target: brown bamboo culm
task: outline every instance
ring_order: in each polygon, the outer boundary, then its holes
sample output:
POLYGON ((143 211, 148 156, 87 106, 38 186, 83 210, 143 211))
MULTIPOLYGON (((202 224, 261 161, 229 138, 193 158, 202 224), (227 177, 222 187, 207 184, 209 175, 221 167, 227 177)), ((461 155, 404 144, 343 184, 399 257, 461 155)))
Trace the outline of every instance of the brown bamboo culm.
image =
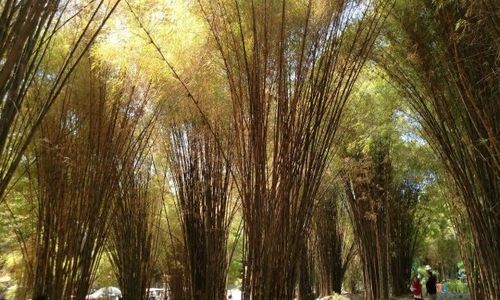
POLYGON ((344 275, 351 260, 356 253, 354 240, 348 238, 349 230, 348 225, 348 221, 344 215, 348 214, 342 208, 342 199, 345 193, 342 186, 337 183, 328 183, 323 193, 318 197, 318 201, 313 218, 313 231, 316 241, 316 255, 318 274, 319 296, 325 297, 330 295, 334 292, 340 294, 342 290, 342 286, 344 275))
POLYGON ((36 139, 35 152, 36 165, 34 171, 36 175, 35 187, 38 203, 38 207, 35 248, 33 297, 44 295, 52 299, 68 299, 73 296, 79 300, 85 298, 93 282, 98 262, 103 250, 115 207, 115 194, 119 192, 118 186, 123 163, 136 156, 135 150, 136 137, 133 130, 140 118, 140 114, 132 115, 127 109, 129 100, 122 91, 112 91, 108 85, 110 78, 108 73, 90 67, 91 61, 85 60, 86 64, 79 67, 78 78, 73 83, 81 88, 65 89, 62 100, 41 124, 39 134, 36 139))
POLYGON ((389 299, 388 245, 388 208, 391 184, 391 167, 387 145, 378 141, 369 155, 358 153, 346 159, 345 186, 348 203, 349 212, 354 231, 363 271, 363 281, 365 289, 364 299, 368 300, 389 299))
POLYGON ((148 295, 145 291, 150 287, 154 269, 156 245, 161 207, 158 202, 153 199, 149 190, 150 176, 147 167, 151 166, 147 164, 138 170, 128 170, 127 174, 120 179, 120 189, 117 193, 117 204, 115 213, 113 217, 113 223, 109 240, 109 249, 110 255, 124 300, 148 300, 148 295))
POLYGON ((121 125, 121 131, 130 131, 129 135, 134 141, 127 150, 127 155, 121 160, 119 186, 115 194, 115 209, 113 213, 108 248, 112 264, 115 268, 116 277, 124 300, 145 300, 149 298, 146 291, 150 286, 153 274, 157 244, 158 231, 161 214, 161 206, 159 201, 152 196, 150 188, 152 168, 151 148, 152 144, 151 137, 156 114, 153 104, 148 102, 150 95, 150 85, 140 85, 134 86, 128 81, 124 87, 128 99, 123 108, 126 115, 130 116, 131 120, 121 125), (146 115, 145 111, 148 104, 150 113, 146 115))
POLYGON ((357 1, 310 1, 304 2, 284 1, 210 1, 198 0, 222 58, 232 101, 235 157, 233 169, 242 201, 243 218, 245 225, 245 259, 243 287, 245 299, 293 299, 297 278, 297 263, 301 255, 301 244, 310 222, 315 196, 347 98, 385 18, 380 6, 388 6, 388 1, 381 1, 376 5, 370 1, 360 6, 357 1))
POLYGON ((498 67, 499 48, 498 11, 495 1, 480 0, 475 1, 411 1, 397 8, 392 20, 394 26, 388 27, 385 52, 376 58, 391 79, 400 89, 401 93, 419 116, 424 135, 439 156, 453 179, 471 226, 475 255, 479 266, 481 286, 473 285, 482 290, 484 299, 500 299, 500 293, 500 224, 500 159, 500 117, 498 67))
POLYGON ((184 268, 187 272, 189 299, 205 299, 210 300, 225 299, 229 252, 227 248, 229 229, 234 211, 231 207, 230 196, 231 188, 230 179, 231 155, 226 155, 229 151, 228 143, 221 138, 217 143, 213 136, 205 127, 188 122, 185 124, 171 127, 169 139, 170 169, 172 174, 181 222, 185 253, 184 268), (227 151, 225 156, 222 151, 227 151))
POLYGON ((475 254, 471 228, 465 209, 461 201, 458 200, 460 196, 450 191, 447 191, 444 196, 449 198, 447 199, 458 198, 449 202, 451 219, 455 233, 456 233, 461 257, 463 261, 466 274, 466 278, 469 290, 469 295, 471 299, 484 299, 483 292, 480 286, 481 286, 478 262, 475 254))
POLYGON ((298 263, 298 272, 297 295, 296 300, 316 300, 315 285, 315 278, 314 249, 315 245, 314 244, 315 240, 312 238, 305 238, 301 240, 302 244, 300 250, 302 254, 298 263))
POLYGON ((393 188, 389 200, 388 214, 389 224, 389 230, 390 270, 390 279, 393 295, 400 296, 408 293, 408 282, 411 282, 411 271, 413 260, 415 255, 419 224, 417 212, 417 207, 421 193, 418 183, 412 182, 409 178, 405 178, 400 184, 393 188))
POLYGON ((191 291, 189 278, 190 276, 186 266, 186 259, 187 255, 184 243, 182 240, 177 240, 169 242, 171 243, 165 246, 169 247, 165 249, 166 255, 164 259, 165 263, 164 267, 166 274, 166 281, 170 294, 170 298, 173 300, 190 300, 190 291, 191 291))
POLYGON ((121 0, 107 2, 103 0, 87 5, 86 12, 80 7, 83 3, 77 4, 73 1, 49 0, 26 1, 6 0, 1 3, 0 24, 0 100, 0 204, 4 199, 4 194, 15 171, 42 120, 58 97, 72 73, 87 51, 106 22, 121 0), (67 51, 62 54, 64 59, 57 63, 55 71, 48 66, 55 63, 49 60, 55 58, 48 55, 54 46, 54 39, 59 32, 71 26, 78 27, 71 21, 76 16, 82 17, 83 24, 78 25, 83 29, 74 31, 75 37, 67 51))

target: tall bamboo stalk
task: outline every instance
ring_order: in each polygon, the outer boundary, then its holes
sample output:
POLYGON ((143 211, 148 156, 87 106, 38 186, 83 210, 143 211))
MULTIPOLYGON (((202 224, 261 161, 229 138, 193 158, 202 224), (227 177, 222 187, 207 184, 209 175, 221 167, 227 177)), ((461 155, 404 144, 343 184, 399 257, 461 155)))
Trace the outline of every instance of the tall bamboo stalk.
POLYGON ((348 266, 356 252, 354 240, 348 238, 349 230, 346 218, 344 215, 341 200, 345 193, 342 187, 336 186, 334 182, 334 185, 325 187, 325 192, 319 197, 315 212, 313 219, 314 227, 314 234, 316 238, 316 245, 317 267, 319 275, 319 295, 324 297, 330 295, 334 292, 340 294, 342 291, 343 278, 348 266))
POLYGON ((498 73, 499 41, 498 26, 498 11, 491 0, 474 1, 420 1, 410 2, 398 9, 394 17, 394 30, 387 33, 387 51, 377 59, 419 117, 424 135, 439 156, 453 179, 471 226, 475 254, 479 267, 485 299, 500 299, 500 241, 497 236, 500 231, 500 168, 499 157, 500 115, 498 73))
MULTIPOLYGON (((449 201, 449 207, 450 215, 454 230, 456 234, 460 252, 460 254, 464 264, 470 299, 477 300, 484 299, 483 291, 481 285, 478 263, 474 248, 471 229, 465 208, 462 205, 461 201, 456 200, 454 201, 449 201)), ((449 198, 458 198, 461 196, 456 193, 454 193, 452 189, 444 190, 443 196, 449 198)))
POLYGON ((184 246, 182 241, 178 242, 180 243, 171 244, 167 251, 169 252, 166 258, 166 265, 165 269, 167 273, 166 283, 167 283, 169 294, 170 299, 175 300, 190 300, 190 289, 189 272, 185 268, 184 264, 186 256, 184 246))
POLYGON ((369 156, 361 154, 347 160, 346 163, 349 167, 345 175, 345 185, 348 202, 349 211, 354 230, 363 270, 363 279, 365 290, 365 299, 389 299, 388 244, 388 208, 391 184, 391 167, 387 145, 382 142, 377 142, 369 156))
POLYGON ((413 260, 415 255, 418 232, 417 207, 421 193, 418 184, 406 179, 394 189, 390 197, 388 211, 389 218, 390 268, 390 278, 393 295, 398 296, 407 294, 408 290, 408 283, 411 282, 411 269, 413 260))
POLYGON ((161 209, 159 202, 152 198, 149 184, 150 180, 150 165, 146 164, 135 170, 130 168, 120 181, 120 189, 117 194, 117 205, 110 236, 109 251, 124 300, 145 300, 149 298, 146 291, 150 286, 153 274, 156 250, 156 240, 158 233, 159 220, 161 209))
POLYGON ((297 278, 297 263, 301 254, 300 247, 311 218, 314 199, 325 167, 345 104, 385 16, 379 8, 389 5, 387 1, 381 1, 379 6, 369 1, 308 1, 304 3, 291 1, 198 1, 210 28, 222 58, 233 105, 234 145, 235 156, 234 171, 242 202, 245 231, 244 299, 293 299, 297 278))
POLYGON ((83 76, 74 81, 80 88, 66 90, 63 99, 42 123, 35 145, 36 173, 35 189, 38 203, 37 226, 36 230, 33 297, 45 295, 53 299, 68 299, 72 296, 84 300, 94 279, 98 262, 103 250, 115 207, 115 194, 119 191, 118 186, 124 163, 136 155, 136 131, 141 115, 123 88, 112 92, 109 86, 109 74, 91 69, 89 63, 81 67, 83 76))
POLYGON ((227 247, 229 230, 234 212, 231 208, 230 190, 231 192, 230 178, 231 156, 224 156, 222 151, 229 151, 228 143, 223 141, 215 142, 214 137, 207 131, 194 124, 190 123, 180 126, 175 126, 169 131, 171 135, 170 152, 170 169, 174 180, 175 192, 178 205, 186 254, 184 262, 188 277, 188 288, 191 299, 225 299, 229 255, 227 247), (220 150, 219 145, 226 145, 220 150))
MULTIPOLYGON (((134 119, 130 123, 131 137, 133 141, 128 151, 128 155, 121 160, 121 174, 118 184, 118 189, 115 194, 116 202, 110 233, 108 248, 124 300, 145 300, 149 297, 146 291, 150 286, 153 274, 161 209, 160 202, 153 198, 150 185, 152 169, 151 154, 153 122, 157 119, 154 107, 152 116, 146 115, 145 111, 150 99, 150 85, 128 87, 130 102, 127 109, 134 119), (136 122, 141 121, 138 129, 136 122)), ((128 130, 122 125, 122 130, 128 130)))
POLYGON ((0 202, 4 201, 4 194, 15 171, 42 120, 64 87, 73 72, 120 1, 89 1, 89 3, 66 0, 32 0, 26 1, 6 0, 1 2, 0 23, 0 185, 0 202), (63 60, 58 63, 55 69, 49 65, 55 60, 50 54, 54 50, 56 37, 69 26, 77 28, 67 51, 61 49, 63 60), (82 18, 82 23, 75 22, 77 18, 82 18))
POLYGON ((303 239, 301 247, 302 256, 300 260, 298 268, 299 268, 298 274, 297 295, 298 300, 316 300, 315 285, 315 274, 314 270, 315 266, 314 261, 314 239, 310 238, 308 239, 303 239))

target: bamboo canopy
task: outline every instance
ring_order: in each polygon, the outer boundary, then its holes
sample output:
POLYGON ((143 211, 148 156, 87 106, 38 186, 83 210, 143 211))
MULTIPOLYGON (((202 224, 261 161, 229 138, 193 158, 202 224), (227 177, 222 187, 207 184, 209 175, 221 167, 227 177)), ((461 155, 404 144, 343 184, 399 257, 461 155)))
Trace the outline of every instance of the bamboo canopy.
POLYGON ((500 258, 498 234, 500 230, 500 212, 498 201, 500 194, 499 134, 500 130, 498 96, 498 12, 491 1, 447 1, 439 5, 429 0, 404 7, 398 7, 394 21, 397 26, 395 31, 386 34, 390 45, 377 59, 390 78, 400 89, 402 94, 421 119, 423 133, 447 169, 461 195, 461 199, 471 224, 475 250, 479 265, 482 287, 485 299, 498 299, 500 295, 500 258), (410 45, 412 50, 408 55, 404 49, 410 45), (427 13, 421 15, 414 12, 423 10, 427 13))
POLYGON ((499 29, 499 11, 494 0, 75 0, 0 0, 0 298, 81 300, 119 289, 124 300, 144 300, 163 296, 173 300, 222 300, 241 292, 242 300, 312 300, 346 292, 356 294, 360 283, 366 300, 409 296, 408 285, 431 269, 449 291, 465 293, 473 300, 500 300, 500 180, 499 29))

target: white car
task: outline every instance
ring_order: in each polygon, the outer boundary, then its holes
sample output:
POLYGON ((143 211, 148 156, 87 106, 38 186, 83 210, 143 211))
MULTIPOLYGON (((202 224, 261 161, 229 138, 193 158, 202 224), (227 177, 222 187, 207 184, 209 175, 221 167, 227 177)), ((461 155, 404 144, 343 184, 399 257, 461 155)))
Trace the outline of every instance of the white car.
POLYGON ((148 291, 148 300, 164 300, 165 298, 165 289, 163 288, 149 288, 148 291))
POLYGON ((113 300, 118 300, 122 298, 122 295, 121 290, 115 287, 106 287, 98 290, 91 294, 86 296, 85 300, 98 300, 102 299, 113 300))

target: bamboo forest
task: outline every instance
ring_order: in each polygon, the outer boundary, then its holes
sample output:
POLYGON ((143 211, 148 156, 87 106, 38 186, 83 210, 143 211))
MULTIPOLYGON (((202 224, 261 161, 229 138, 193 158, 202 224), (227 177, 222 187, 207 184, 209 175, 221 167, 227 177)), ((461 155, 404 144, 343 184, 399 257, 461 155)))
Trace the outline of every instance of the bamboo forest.
POLYGON ((0 300, 405 300, 500 300, 500 4, 499 0, 0 0, 0 300))

